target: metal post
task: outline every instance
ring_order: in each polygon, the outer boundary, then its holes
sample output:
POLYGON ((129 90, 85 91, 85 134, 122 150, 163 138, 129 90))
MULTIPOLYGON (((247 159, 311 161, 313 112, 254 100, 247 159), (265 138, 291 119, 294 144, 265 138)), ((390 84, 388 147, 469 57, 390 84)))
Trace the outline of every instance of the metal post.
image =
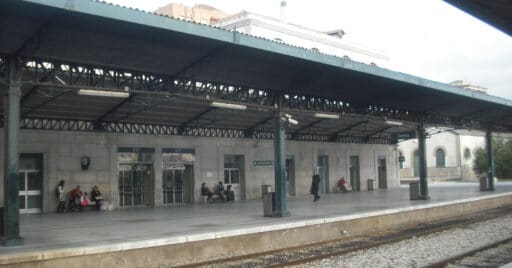
POLYGON ((279 93, 277 97, 277 105, 275 132, 274 142, 275 176, 275 195, 276 209, 273 214, 274 217, 286 217, 290 216, 290 212, 287 210, 286 201, 286 186, 285 155, 285 131, 283 125, 282 119, 283 115, 282 108, 282 95, 279 93))
POLYGON ((428 195, 427 169, 426 152, 426 132, 424 128, 423 124, 418 127, 418 140, 419 148, 418 152, 419 156, 419 176, 420 190, 420 194, 419 199, 423 199, 426 200, 430 199, 428 195))
POLYGON ((18 145, 19 131, 20 109, 21 81, 19 67, 15 56, 10 56, 8 60, 8 96, 4 96, 4 193, 3 230, 2 245, 7 246, 17 246, 23 244, 23 240, 20 236, 19 211, 19 189, 18 166, 19 158, 18 145))
POLYGON ((492 143, 492 133, 489 129, 487 132, 486 130, 486 143, 488 171, 487 172, 489 191, 494 191, 494 179, 493 181, 494 175, 494 161, 492 143))

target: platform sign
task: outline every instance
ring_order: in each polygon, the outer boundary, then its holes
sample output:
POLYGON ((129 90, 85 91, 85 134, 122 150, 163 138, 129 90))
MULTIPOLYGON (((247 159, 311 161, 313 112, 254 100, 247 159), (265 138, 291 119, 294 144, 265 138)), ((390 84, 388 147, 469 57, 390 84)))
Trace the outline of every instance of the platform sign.
POLYGON ((404 140, 416 138, 416 131, 407 131, 409 132, 404 132, 392 133, 391 137, 395 140, 404 140))
POLYGON ((253 166, 271 166, 273 165, 273 161, 271 160, 256 160, 254 161, 253 162, 253 166))

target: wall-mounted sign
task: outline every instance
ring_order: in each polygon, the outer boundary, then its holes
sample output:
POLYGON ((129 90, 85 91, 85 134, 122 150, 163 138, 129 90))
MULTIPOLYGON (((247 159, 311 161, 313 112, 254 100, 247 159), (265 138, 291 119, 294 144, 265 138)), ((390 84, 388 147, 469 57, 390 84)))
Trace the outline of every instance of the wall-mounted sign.
POLYGON ((416 138, 416 131, 409 131, 407 132, 403 132, 393 133, 391 134, 391 138, 395 140, 406 140, 416 138))
POLYGON ((269 166, 273 165, 273 161, 271 160, 256 160, 254 161, 253 162, 253 166, 269 166))

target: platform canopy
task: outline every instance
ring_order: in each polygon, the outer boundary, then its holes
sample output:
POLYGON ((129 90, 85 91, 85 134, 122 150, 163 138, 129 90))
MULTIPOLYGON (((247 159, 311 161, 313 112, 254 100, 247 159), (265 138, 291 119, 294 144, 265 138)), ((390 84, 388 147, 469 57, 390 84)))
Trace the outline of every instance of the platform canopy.
POLYGON ((507 34, 512 36, 512 2, 508 0, 445 0, 445 1, 470 14, 500 30, 507 34))
POLYGON ((310 50, 218 28, 95 1, 53 0, 0 0, 0 51, 4 73, 9 55, 16 55, 22 66, 21 128, 52 129, 254 138, 272 138, 273 118, 277 100, 282 96, 284 110, 298 121, 298 125, 289 125, 286 138, 294 140, 383 143, 395 142, 393 133, 401 134, 415 129, 418 124, 508 132, 512 130, 512 101, 389 70, 310 50), (89 95, 86 90, 116 92, 119 98, 89 95), (212 102, 238 104, 241 110, 212 106, 212 102), (339 119, 324 118, 325 114, 340 115, 339 119))

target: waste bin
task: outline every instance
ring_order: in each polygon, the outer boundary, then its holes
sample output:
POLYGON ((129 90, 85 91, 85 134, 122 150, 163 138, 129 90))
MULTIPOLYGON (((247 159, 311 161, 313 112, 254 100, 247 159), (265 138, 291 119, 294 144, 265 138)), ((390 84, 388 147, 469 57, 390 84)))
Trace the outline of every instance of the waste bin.
POLYGON ((374 190, 375 188, 375 180, 373 179, 368 179, 367 182, 367 186, 369 191, 374 190))
POLYGON ((271 185, 262 185, 262 200, 264 195, 266 193, 272 192, 271 191, 271 185))
POLYGON ((272 217, 275 210, 275 193, 273 192, 268 192, 263 194, 263 207, 264 217, 272 217))
POLYGON ((418 182, 413 182, 411 183, 410 184, 410 200, 418 200, 420 195, 420 183, 418 182))
POLYGON ((479 179, 480 191, 488 191, 489 189, 488 181, 487 177, 483 177, 479 179))

